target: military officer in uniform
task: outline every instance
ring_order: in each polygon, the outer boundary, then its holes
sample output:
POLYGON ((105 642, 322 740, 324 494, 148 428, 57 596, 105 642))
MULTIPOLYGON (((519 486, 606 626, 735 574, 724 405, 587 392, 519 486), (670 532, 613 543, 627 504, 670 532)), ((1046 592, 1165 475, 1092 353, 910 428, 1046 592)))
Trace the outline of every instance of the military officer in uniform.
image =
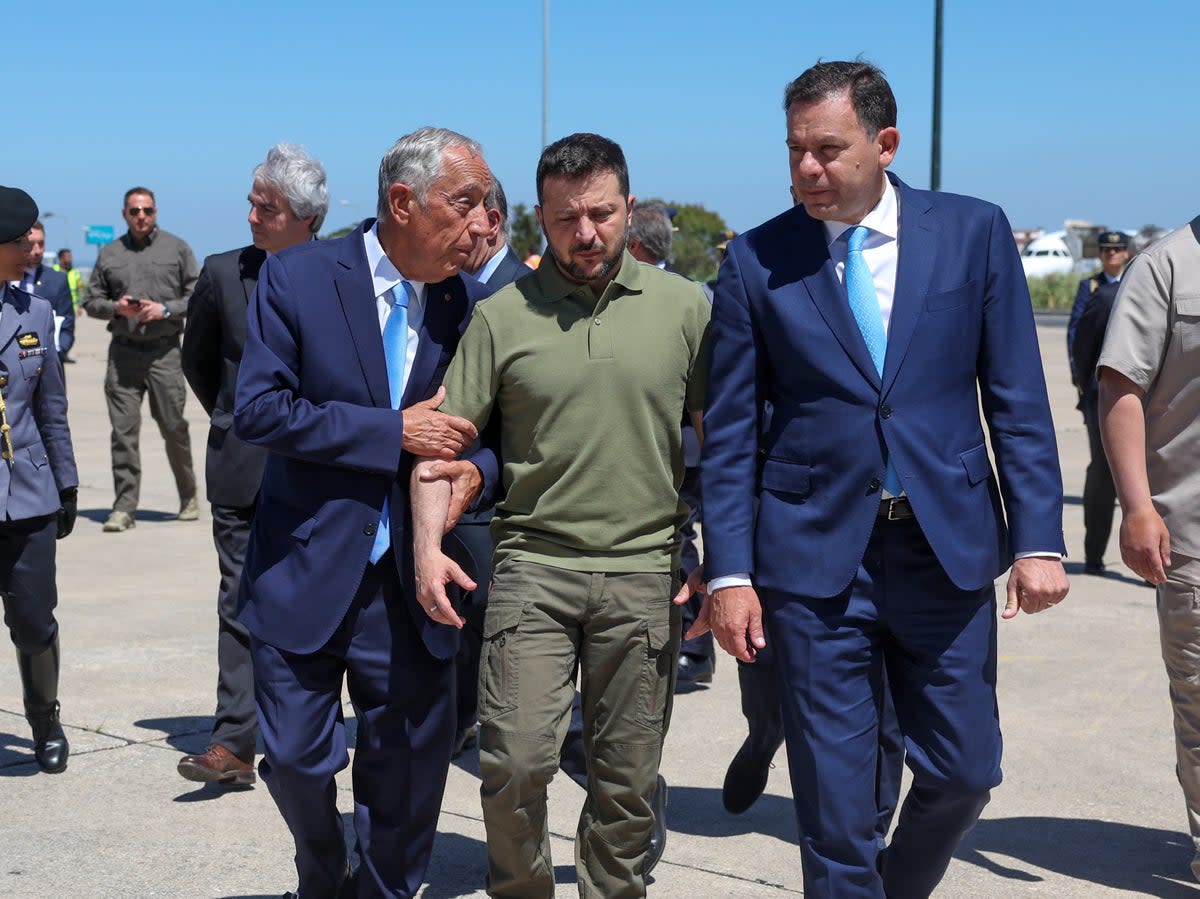
POLYGON ((70 534, 76 518, 78 480, 68 423, 63 371, 55 343, 54 314, 49 302, 6 283, 21 278, 28 249, 28 234, 39 213, 33 198, 18 188, 0 187, 0 366, 0 587, 6 624, 17 652, 26 716, 32 730, 35 758, 42 771, 55 774, 66 769, 69 747, 59 720, 58 686, 59 666, 58 626, 53 613, 57 603, 55 541, 70 534))

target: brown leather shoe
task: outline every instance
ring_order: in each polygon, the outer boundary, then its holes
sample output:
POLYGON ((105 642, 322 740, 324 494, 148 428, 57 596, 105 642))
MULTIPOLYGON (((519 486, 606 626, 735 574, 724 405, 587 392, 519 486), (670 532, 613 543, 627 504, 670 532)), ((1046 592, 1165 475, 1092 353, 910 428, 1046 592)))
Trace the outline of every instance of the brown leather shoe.
POLYGON ((257 780, 253 765, 238 758, 225 747, 219 744, 211 744, 203 754, 195 755, 186 755, 178 762, 177 769, 180 775, 186 779, 197 782, 213 782, 230 785, 245 785, 252 784, 257 780))

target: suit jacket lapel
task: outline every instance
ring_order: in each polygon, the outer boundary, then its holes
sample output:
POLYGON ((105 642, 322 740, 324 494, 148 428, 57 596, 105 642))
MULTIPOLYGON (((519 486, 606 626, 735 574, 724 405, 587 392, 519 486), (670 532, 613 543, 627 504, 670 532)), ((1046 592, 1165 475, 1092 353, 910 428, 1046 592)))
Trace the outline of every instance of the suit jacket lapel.
MULTIPOLYGON (((375 299, 372 275, 368 267, 361 227, 343 238, 338 263, 344 269, 334 280, 335 286, 361 371, 373 403, 377 407, 391 407, 389 382, 375 299)), ((369 227, 372 222, 368 220, 363 227, 369 227)))
POLYGON ((444 347, 447 343, 452 342, 457 333, 457 324, 462 320, 465 295, 461 279, 456 276, 439 283, 426 285, 424 308, 417 352, 403 393, 402 408, 424 399, 432 394, 431 383, 444 347))
POLYGON ((933 206, 898 179, 892 178, 897 190, 899 223, 898 261, 892 309, 890 314, 883 380, 884 393, 893 384, 905 358, 917 323, 921 316, 935 262, 937 242, 937 217, 933 206))
POLYGON ((810 272, 801 279, 811 299, 833 333, 855 365, 876 388, 880 385, 880 378, 850 307, 844 288, 837 276, 835 264, 829 254, 826 233, 822 223, 797 208, 799 233, 795 246, 816 247, 820 257, 805 266, 810 272))

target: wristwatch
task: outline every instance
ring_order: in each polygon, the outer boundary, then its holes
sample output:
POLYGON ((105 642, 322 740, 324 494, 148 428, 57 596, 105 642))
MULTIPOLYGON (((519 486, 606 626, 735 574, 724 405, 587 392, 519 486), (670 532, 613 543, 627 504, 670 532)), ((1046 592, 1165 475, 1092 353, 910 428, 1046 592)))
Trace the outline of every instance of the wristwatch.
POLYGON ((162 318, 165 320, 171 316, 171 312, 168 306, 164 302, 163 307, 163 311, 162 318))

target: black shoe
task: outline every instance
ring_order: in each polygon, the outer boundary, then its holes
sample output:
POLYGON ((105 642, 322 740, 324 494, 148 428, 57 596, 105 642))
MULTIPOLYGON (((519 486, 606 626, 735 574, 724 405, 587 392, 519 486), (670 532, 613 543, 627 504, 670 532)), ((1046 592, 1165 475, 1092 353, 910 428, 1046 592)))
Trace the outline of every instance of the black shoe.
POLYGON ((1085 561, 1083 570, 1083 574, 1097 576, 1105 576, 1107 572, 1105 562, 1097 560, 1085 561))
POLYGON ((655 795, 652 801, 652 809, 654 817, 649 847, 644 859, 642 871, 644 876, 649 875, 659 862, 664 852, 667 839, 666 818, 666 807, 668 800, 668 786, 664 778, 660 774, 657 778, 655 795))
POLYGON ((778 745, 768 748, 756 747, 749 736, 735 755, 729 766, 723 783, 722 800, 725 809, 732 814, 740 814, 748 810, 764 792, 775 752, 778 750, 778 745))
POLYGON ((463 752, 477 745, 478 739, 478 725, 473 723, 470 727, 457 731, 452 747, 451 758, 455 759, 461 756, 463 752))
POLYGON ((688 687, 712 682, 715 667, 713 658, 707 657, 699 657, 685 654, 681 654, 677 664, 677 676, 676 689, 677 693, 680 687, 688 687))

